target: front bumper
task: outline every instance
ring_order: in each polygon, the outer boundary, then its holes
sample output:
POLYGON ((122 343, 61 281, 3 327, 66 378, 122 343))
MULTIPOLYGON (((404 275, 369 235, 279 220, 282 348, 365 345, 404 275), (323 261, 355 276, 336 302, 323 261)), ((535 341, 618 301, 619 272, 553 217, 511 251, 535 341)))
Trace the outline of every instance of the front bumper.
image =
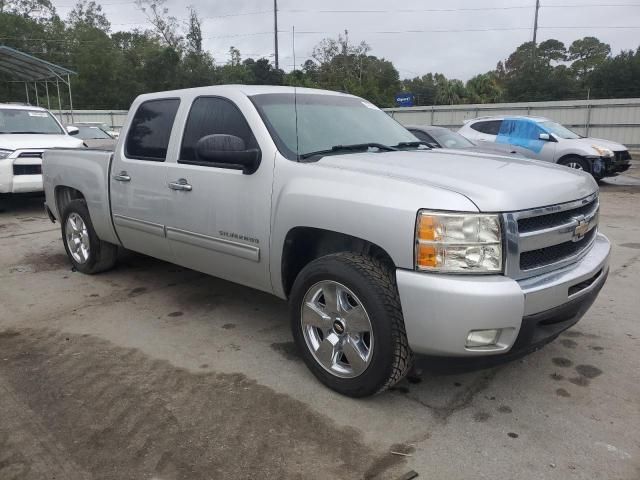
POLYGON ((0 160, 0 193, 17 193, 38 192, 43 191, 43 182, 41 174, 27 175, 14 175, 14 163, 19 165, 24 164, 40 164, 40 159, 20 159, 8 158, 0 160))
POLYGON ((398 287, 409 344, 414 353, 427 355, 468 357, 504 354, 513 350, 525 350, 550 341, 562 331, 577 322, 595 299, 607 277, 609 266, 610 243, 604 235, 598 234, 591 250, 577 263, 545 274, 517 281, 504 276, 475 276, 432 274, 398 269, 396 273, 398 287), (466 348, 465 343, 470 330, 501 329, 497 344, 487 347, 466 348))

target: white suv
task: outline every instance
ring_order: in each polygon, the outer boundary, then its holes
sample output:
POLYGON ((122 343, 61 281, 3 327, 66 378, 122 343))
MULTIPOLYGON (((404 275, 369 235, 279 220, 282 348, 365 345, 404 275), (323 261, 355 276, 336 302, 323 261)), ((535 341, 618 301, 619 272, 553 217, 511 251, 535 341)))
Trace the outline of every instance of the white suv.
POLYGON ((510 145, 517 152, 529 158, 553 162, 590 173, 598 180, 606 176, 614 176, 629 169, 631 157, 626 146, 611 141, 593 138, 583 137, 560 124, 543 117, 514 116, 496 117, 483 117, 467 121, 458 132, 470 140, 478 142, 492 142, 510 145))
POLYGON ((45 149, 58 147, 71 148, 83 147, 82 140, 70 136, 78 133, 78 129, 74 127, 64 128, 48 110, 39 107, 11 104, 0 104, 0 194, 13 193, 34 192, 43 191, 41 170, 42 154, 45 149))

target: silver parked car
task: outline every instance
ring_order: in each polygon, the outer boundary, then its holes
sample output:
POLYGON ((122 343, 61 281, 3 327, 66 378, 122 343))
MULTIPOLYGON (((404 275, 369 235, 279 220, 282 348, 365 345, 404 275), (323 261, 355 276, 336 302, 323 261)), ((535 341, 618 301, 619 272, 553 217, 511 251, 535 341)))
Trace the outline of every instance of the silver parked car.
POLYGON ((409 125, 405 127, 420 140, 425 142, 434 148, 444 148, 472 152, 511 156, 522 158, 526 158, 509 145, 503 144, 485 142, 475 143, 458 133, 444 127, 429 125, 409 125))
POLYGON ((614 176, 627 170, 630 165, 631 156, 624 145, 606 140, 581 136, 560 124, 543 117, 515 116, 495 116, 478 118, 467 122, 458 132, 470 140, 478 142, 491 142, 508 145, 518 152, 529 158, 553 162, 590 173, 598 180, 608 176, 614 176))

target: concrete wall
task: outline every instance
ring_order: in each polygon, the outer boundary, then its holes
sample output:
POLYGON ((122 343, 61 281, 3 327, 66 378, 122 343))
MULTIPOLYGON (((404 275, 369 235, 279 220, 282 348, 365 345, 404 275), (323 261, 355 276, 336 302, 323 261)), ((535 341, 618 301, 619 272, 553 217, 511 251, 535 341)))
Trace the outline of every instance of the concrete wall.
POLYGON ((631 146, 640 147, 640 98, 633 99, 595 100, 490 104, 408 107, 384 109, 403 125, 416 124, 438 125, 454 129, 460 128, 465 120, 483 116, 500 115, 531 115, 547 117, 565 125, 582 135, 612 140, 631 146))

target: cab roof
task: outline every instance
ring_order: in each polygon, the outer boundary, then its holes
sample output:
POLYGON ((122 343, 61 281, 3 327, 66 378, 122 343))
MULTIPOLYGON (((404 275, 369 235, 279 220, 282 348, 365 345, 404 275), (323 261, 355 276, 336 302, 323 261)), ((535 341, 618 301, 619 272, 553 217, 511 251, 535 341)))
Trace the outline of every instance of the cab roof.
POLYGON ((144 94, 137 97, 143 99, 169 97, 187 93, 193 93, 203 95, 207 95, 235 92, 240 92, 247 96, 278 93, 283 94, 293 94, 294 92, 298 94, 311 94, 334 95, 353 97, 353 95, 334 91, 310 88, 302 87, 259 85, 252 85, 231 84, 227 85, 219 85, 182 89, 144 94))

